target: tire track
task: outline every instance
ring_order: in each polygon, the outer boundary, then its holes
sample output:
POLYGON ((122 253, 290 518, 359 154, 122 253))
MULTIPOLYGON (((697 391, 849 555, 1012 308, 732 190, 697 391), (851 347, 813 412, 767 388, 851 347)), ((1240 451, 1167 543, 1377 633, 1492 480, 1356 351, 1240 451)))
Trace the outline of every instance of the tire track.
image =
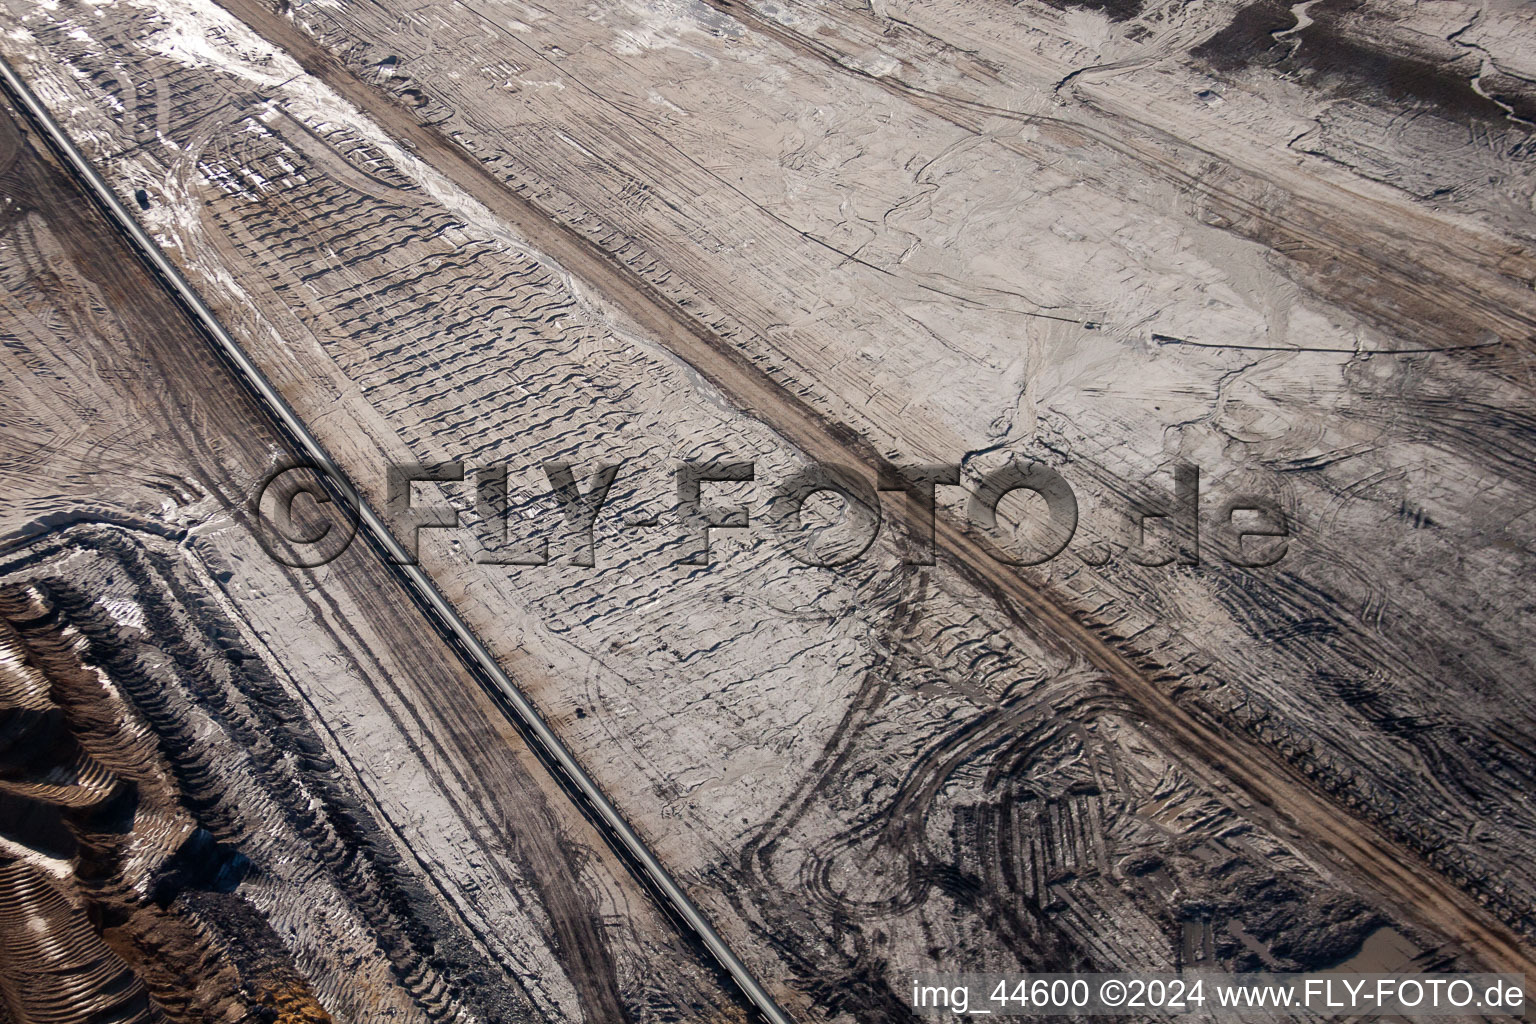
POLYGON ((337 487, 336 498, 356 511, 365 536, 403 587, 470 670, 483 682, 556 779, 674 919, 687 928, 762 1017, 772 1024, 791 1022, 584 769, 423 570, 413 563, 385 524, 350 484, 346 475, 167 257, 163 254, 7 61, 0 57, 0 80, 18 107, 25 112, 124 237, 215 344, 218 351, 283 432, 337 487))

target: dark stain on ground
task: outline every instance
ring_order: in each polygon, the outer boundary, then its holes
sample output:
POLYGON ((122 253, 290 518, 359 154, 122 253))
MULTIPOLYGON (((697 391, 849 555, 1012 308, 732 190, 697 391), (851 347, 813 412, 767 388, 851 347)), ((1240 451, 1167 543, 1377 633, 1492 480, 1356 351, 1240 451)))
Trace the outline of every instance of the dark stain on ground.
POLYGON ((1220 73, 1231 73, 1247 67, 1260 67, 1291 75, 1339 97, 1375 98, 1398 104, 1416 104, 1430 109, 1437 116, 1462 124, 1513 125, 1499 103, 1507 103, 1521 120, 1536 120, 1536 95, 1494 94, 1498 101, 1474 91, 1471 80, 1479 65, 1472 53, 1453 59, 1437 59, 1427 54, 1388 51, 1375 43, 1348 38, 1350 28, 1345 19, 1367 7, 1363 0, 1323 0, 1308 10, 1313 23, 1295 34, 1277 39, 1274 34, 1295 27, 1297 19, 1284 0, 1259 0, 1241 9, 1227 26, 1190 53, 1220 73))
POLYGON ((1102 12, 1114 22, 1123 22, 1139 16, 1144 6, 1143 0, 1044 0, 1048 5, 1059 10, 1075 8, 1102 12))

